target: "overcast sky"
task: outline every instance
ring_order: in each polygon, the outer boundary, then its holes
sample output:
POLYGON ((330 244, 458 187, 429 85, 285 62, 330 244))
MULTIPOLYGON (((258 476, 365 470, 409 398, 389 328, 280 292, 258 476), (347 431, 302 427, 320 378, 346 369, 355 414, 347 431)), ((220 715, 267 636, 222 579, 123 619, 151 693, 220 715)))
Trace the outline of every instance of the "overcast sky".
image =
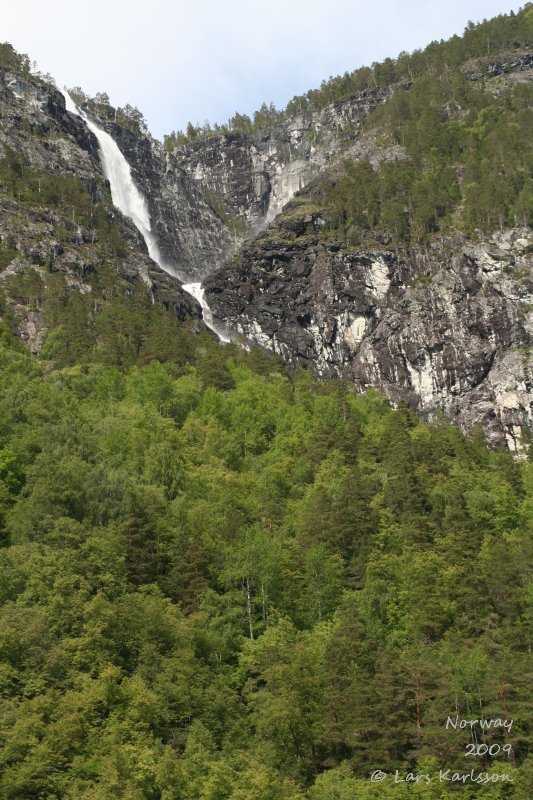
POLYGON ((107 90, 114 105, 135 104, 143 113, 153 134, 159 138, 172 130, 186 127, 187 122, 225 122, 236 110, 251 114, 264 101, 283 107, 290 98, 318 85, 325 78, 426 45, 430 41, 461 33, 469 20, 477 21, 517 9, 524 3, 511 0, 297 0, 151 0, 91 0, 81 3, 74 0, 4 0, 0 23, 0 41, 8 41, 38 63, 40 71, 52 73, 59 85, 80 85, 90 94, 107 90))

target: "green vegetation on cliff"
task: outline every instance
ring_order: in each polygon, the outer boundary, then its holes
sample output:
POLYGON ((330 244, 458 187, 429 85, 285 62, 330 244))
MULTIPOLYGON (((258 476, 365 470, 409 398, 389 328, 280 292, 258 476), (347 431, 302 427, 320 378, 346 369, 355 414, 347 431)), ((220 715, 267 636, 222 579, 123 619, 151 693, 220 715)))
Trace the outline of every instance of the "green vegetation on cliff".
POLYGON ((490 232, 501 227, 533 225, 533 86, 519 83, 496 95, 468 82, 458 70, 445 80, 428 75, 417 80, 409 91, 397 91, 389 101, 378 108, 367 120, 366 129, 368 136, 385 136, 390 143, 404 147, 405 157, 383 163, 376 170, 368 160, 345 162, 345 175, 325 188, 325 208, 329 234, 340 235, 356 243, 378 231, 381 236, 388 235, 395 246, 418 244, 437 231, 458 228, 471 236, 477 231, 490 232))
POLYGON ((29 77, 31 70, 31 63, 28 56, 17 52, 10 43, 6 42, 0 44, 0 66, 10 69, 24 77, 29 77))
POLYGON ((529 47, 533 42, 533 3, 526 3, 518 13, 503 14, 477 24, 469 22, 462 36, 453 35, 449 40, 434 41, 422 50, 416 50, 411 53, 401 52, 396 59, 391 58, 324 81, 319 89, 311 90, 302 96, 296 96, 288 105, 286 111, 289 115, 305 110, 318 110, 333 102, 346 99, 358 92, 377 87, 383 87, 414 80, 429 75, 436 77, 446 75, 473 60, 473 66, 488 64, 506 51, 512 61, 513 53, 529 47))
MULTIPOLYGON (((449 799, 458 792, 437 770, 508 775, 487 786, 459 783, 462 798, 529 799, 531 564, 532 465, 486 448, 481 432, 466 438, 442 419, 426 425, 402 405, 394 409, 376 393, 359 394, 337 381, 317 381, 305 370, 290 372, 263 351, 219 346, 209 334, 194 335, 151 297, 142 281, 120 276, 132 255, 108 206, 75 177, 41 172, 7 148, 0 163, 1 203, 30 229, 40 213, 62 247, 90 250, 95 259, 72 260, 84 291, 72 287, 54 262, 27 264, 18 229, 0 241, 0 265, 11 300, 42 315, 47 334, 36 358, 16 339, 12 307, 0 296, 4 324, 0 332, 0 797, 4 800, 356 800, 449 799), (509 725, 453 729, 446 720, 505 720, 509 725), (394 782, 395 771, 429 777, 412 784, 394 782), (383 784, 368 781, 373 769, 388 773, 383 784), (8 270, 18 256, 21 270, 8 270)), ((348 165, 333 192, 316 193, 329 215, 329 234, 365 238, 378 226, 402 246, 429 236, 456 216, 469 231, 527 216, 528 120, 522 86, 495 97, 470 86, 448 62, 451 77, 425 76, 377 112, 367 132, 386 131, 408 156, 376 171, 367 163, 348 165)), ((498 23, 510 32, 523 21, 498 23)))
POLYGON ((77 86, 68 89, 69 94, 77 105, 93 113, 102 120, 111 121, 137 135, 146 135, 148 132, 148 127, 143 115, 138 108, 127 104, 123 107, 114 108, 111 104, 109 96, 106 92, 98 92, 93 98, 86 94, 81 87, 77 86))
MULTIPOLYGON (((533 6, 527 4, 519 13, 504 15, 467 27, 462 37, 431 43, 428 47, 324 82, 320 89, 294 99, 282 113, 265 104, 252 120, 238 113, 226 126, 189 126, 185 134, 173 134, 165 140, 169 149, 216 134, 245 134, 290 118, 301 111, 318 111, 334 101, 345 101, 359 92, 380 88, 395 87, 394 94, 367 116, 361 131, 348 124, 337 135, 346 137, 346 163, 332 166, 333 177, 320 176, 310 190, 315 205, 322 208, 325 224, 322 228, 323 236, 344 241, 350 246, 382 244, 398 249, 423 246, 431 235, 458 229, 472 238, 505 227, 525 227, 533 223, 533 84, 520 78, 520 71, 530 74, 533 63, 533 6), (349 153, 357 138, 366 143, 366 153, 380 147, 386 153, 378 166, 375 157, 349 153)), ((315 220, 308 225, 310 234, 316 235, 315 220)))
POLYGON ((253 114, 253 118, 237 112, 226 124, 211 125, 208 120, 202 125, 189 122, 185 132, 175 131, 165 137, 165 145, 170 150, 193 141, 215 135, 246 134, 282 122, 299 113, 319 111, 331 103, 346 100, 359 92, 413 81, 428 75, 438 78, 446 77, 470 62, 472 70, 483 70, 496 57, 505 52, 511 62, 515 53, 532 46, 533 40, 533 5, 527 2, 518 13, 511 12, 477 24, 469 22, 462 36, 455 35, 446 41, 434 41, 422 50, 400 53, 396 59, 391 58, 323 81, 320 87, 294 97, 283 110, 277 110, 273 104, 263 103, 260 109, 253 114))

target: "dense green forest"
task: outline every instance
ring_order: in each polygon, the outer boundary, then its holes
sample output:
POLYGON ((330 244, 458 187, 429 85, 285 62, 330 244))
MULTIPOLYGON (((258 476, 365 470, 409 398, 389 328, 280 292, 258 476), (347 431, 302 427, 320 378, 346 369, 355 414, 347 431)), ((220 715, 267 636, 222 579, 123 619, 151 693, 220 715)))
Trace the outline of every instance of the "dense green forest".
POLYGON ((320 87, 294 97, 283 110, 277 110, 273 103, 265 103, 251 116, 237 112, 224 124, 210 124, 208 120, 202 125, 189 122, 185 131, 174 131, 165 138, 165 145, 170 150, 192 141, 214 135, 247 134, 267 126, 282 122, 298 113, 309 111, 319 111, 332 102, 345 100, 359 92, 406 82, 410 83, 428 75, 440 79, 445 78, 472 60, 477 60, 484 65, 506 52, 512 57, 513 52, 530 47, 533 41, 533 5, 527 2, 518 13, 510 12, 476 24, 469 22, 462 36, 453 35, 449 40, 434 41, 422 50, 416 50, 411 53, 402 52, 395 59, 390 58, 323 81, 320 87))
POLYGON ((376 234, 387 237, 392 245, 402 248, 421 245, 434 233, 459 229, 472 238, 477 232, 489 233, 503 227, 532 226, 533 219, 533 85, 518 83, 497 95, 468 81, 458 70, 446 80, 429 75, 417 80, 409 91, 399 91, 368 118, 365 127, 367 135, 404 148, 405 156, 382 164, 378 170, 367 160, 345 162, 342 176, 326 185, 321 200, 328 219, 325 235, 341 236, 356 246, 376 234))
POLYGON ((19 74, 24 78, 28 78, 31 73, 31 61, 27 55, 18 53, 9 42, 0 43, 0 65, 7 69, 11 69, 19 74))
POLYGON ((510 776, 487 786, 460 785, 463 796, 527 799, 528 684, 527 566, 530 556, 533 486, 531 466, 487 449, 480 433, 467 439, 444 420, 425 425, 403 406, 393 410, 376 392, 360 395, 336 381, 317 382, 306 370, 291 374, 263 351, 218 346, 209 335, 194 336, 146 299, 117 292, 108 309, 101 310, 93 337, 58 336, 37 361, 6 332, 0 352, 1 712, 0 797, 5 798, 200 800, 317 800, 455 796, 454 785, 445 781, 394 784, 394 770, 432 776, 438 768, 510 776), (446 728, 446 719, 512 718, 511 731, 496 727, 483 735, 446 728), (467 757, 466 746, 479 740, 501 755, 467 757), (390 776, 380 785, 367 779, 378 768, 390 776))

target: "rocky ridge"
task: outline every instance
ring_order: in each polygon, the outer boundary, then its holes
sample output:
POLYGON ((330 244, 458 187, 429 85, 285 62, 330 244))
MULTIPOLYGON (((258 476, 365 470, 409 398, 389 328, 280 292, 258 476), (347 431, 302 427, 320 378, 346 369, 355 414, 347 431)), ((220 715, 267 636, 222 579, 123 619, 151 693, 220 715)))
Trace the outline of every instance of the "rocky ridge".
POLYGON ((476 59, 468 63, 464 66, 463 71, 468 80, 478 80, 484 78, 493 78, 505 75, 518 75, 524 80, 531 80, 531 74, 533 70, 533 53, 529 52, 519 52, 517 53, 509 53, 507 57, 503 56, 495 60, 488 57, 481 59, 476 59))

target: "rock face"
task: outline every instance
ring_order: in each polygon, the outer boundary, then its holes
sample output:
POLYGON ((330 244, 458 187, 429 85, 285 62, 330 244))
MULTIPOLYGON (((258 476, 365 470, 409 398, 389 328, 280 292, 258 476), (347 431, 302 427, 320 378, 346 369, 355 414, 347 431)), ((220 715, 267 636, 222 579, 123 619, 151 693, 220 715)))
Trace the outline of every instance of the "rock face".
POLYGON ((520 74, 528 80, 531 80, 533 71, 533 53, 529 52, 509 53, 508 58, 502 57, 495 60, 488 57, 481 59, 476 59, 472 62, 468 62, 463 69, 464 73, 468 80, 478 80, 481 78, 492 78, 504 75, 515 74, 520 74))
POLYGON ((0 96, 2 125, 0 129, 0 142, 5 150, 6 145, 24 156, 34 168, 75 174, 86 181, 92 181, 96 187, 96 176, 101 177, 97 141, 81 120, 66 111, 63 97, 55 88, 35 78, 24 80, 0 66, 0 96))
POLYGON ((160 270, 148 255, 145 243, 135 226, 112 206, 109 188, 101 169, 97 141, 82 120, 66 111, 63 96, 53 87, 36 78, 23 79, 0 67, 0 158, 9 152, 16 154, 21 175, 50 177, 79 179, 82 192, 105 207, 108 219, 114 224, 127 249, 120 259, 108 259, 99 243, 99 232, 79 222, 74 212, 40 198, 40 184, 37 196, 30 200, 0 190, 0 283, 0 319, 10 316, 15 328, 34 353, 38 351, 46 334, 46 327, 39 305, 11 287, 31 275, 31 279, 40 282, 45 293, 61 273, 69 289, 83 293, 92 291, 86 278, 101 271, 104 262, 109 265, 118 279, 130 286, 142 282, 149 286, 155 299, 174 309, 180 318, 190 315, 200 319, 201 311, 197 303, 182 290, 178 281, 160 270))
POLYGON ((321 376, 336 375, 355 383, 361 390, 376 386, 394 403, 402 400, 428 418, 440 410, 466 430, 481 423, 492 443, 519 450, 521 430, 533 422, 532 394, 533 370, 528 347, 533 324, 533 280, 527 231, 511 229, 482 244, 472 245, 458 236, 440 240, 433 247, 406 261, 392 251, 350 252, 339 243, 326 244, 305 231, 320 227, 320 217, 312 213, 295 219, 292 239, 287 235, 291 217, 286 213, 262 236, 246 246, 236 259, 206 282, 206 298, 212 309, 236 333, 281 355, 287 363, 311 363, 321 376))
MULTIPOLYGON (((248 135, 215 136, 181 147, 176 154, 177 162, 196 182, 224 200, 228 207, 247 222, 252 231, 258 231, 271 222, 295 193, 308 184, 313 178, 357 137, 362 121, 370 113, 393 92, 392 88, 382 89, 378 88, 359 93, 348 100, 331 104, 319 112, 302 113, 281 124, 265 128, 248 135)), ((400 90, 410 87, 406 83, 400 90)))
POLYGON ((111 134, 131 166, 133 179, 147 199, 153 231, 166 265, 178 274, 184 283, 200 280, 221 266, 232 251, 232 239, 228 230, 209 205, 201 189, 187 176, 174 155, 165 152, 161 144, 148 135, 137 135, 126 129, 114 124, 100 122, 111 134))

